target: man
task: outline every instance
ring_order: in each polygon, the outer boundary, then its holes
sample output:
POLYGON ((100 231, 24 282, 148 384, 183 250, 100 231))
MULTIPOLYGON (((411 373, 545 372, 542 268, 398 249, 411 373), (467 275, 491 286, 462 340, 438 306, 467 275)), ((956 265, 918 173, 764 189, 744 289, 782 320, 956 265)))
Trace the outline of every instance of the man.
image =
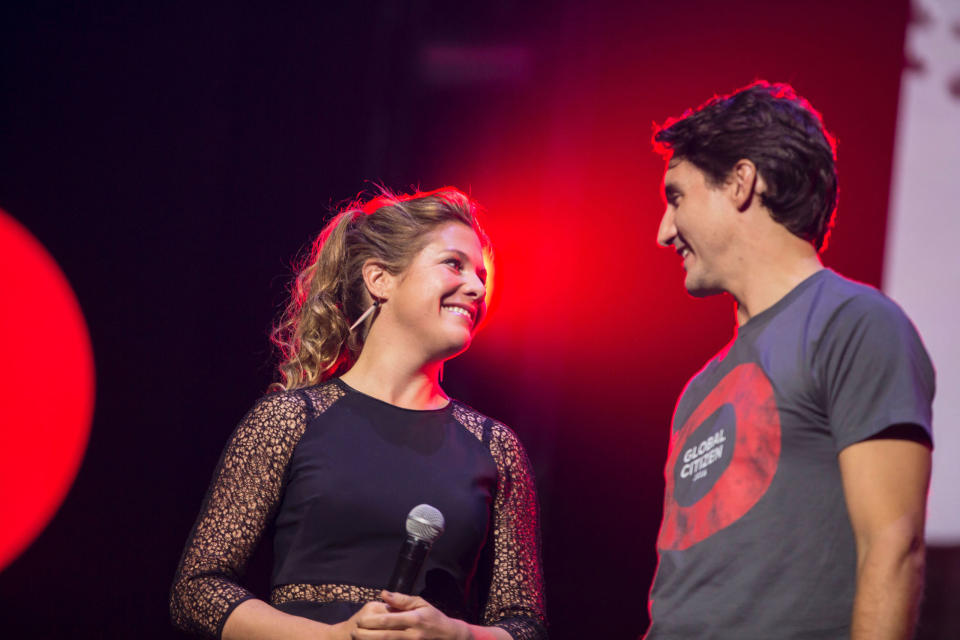
POLYGON ((658 540, 660 560, 650 597, 651 624, 646 639, 679 638, 908 638, 915 624, 923 579, 923 529, 930 464, 933 369, 914 327, 899 308, 875 289, 846 279, 823 267, 818 257, 833 221, 837 190, 833 142, 816 111, 788 86, 761 82, 710 102, 657 130, 653 139, 668 161, 663 185, 667 204, 658 231, 658 244, 675 249, 684 261, 686 290, 697 297, 726 292, 736 301, 737 330, 733 340, 690 380, 676 407, 667 462, 664 516, 658 540))

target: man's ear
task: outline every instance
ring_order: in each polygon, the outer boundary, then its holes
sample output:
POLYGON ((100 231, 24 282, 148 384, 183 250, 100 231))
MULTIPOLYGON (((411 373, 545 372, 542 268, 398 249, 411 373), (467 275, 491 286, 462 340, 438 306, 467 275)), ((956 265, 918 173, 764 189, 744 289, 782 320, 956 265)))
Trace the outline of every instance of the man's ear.
POLYGON ((761 193, 765 186, 754 163, 748 159, 740 159, 734 166, 731 172, 730 194, 737 209, 743 211, 749 207, 755 195, 761 193))
POLYGON ((374 259, 368 259, 363 265, 362 270, 362 274, 367 290, 375 300, 381 301, 385 301, 390 298, 395 282, 395 278, 385 267, 382 263, 374 259))

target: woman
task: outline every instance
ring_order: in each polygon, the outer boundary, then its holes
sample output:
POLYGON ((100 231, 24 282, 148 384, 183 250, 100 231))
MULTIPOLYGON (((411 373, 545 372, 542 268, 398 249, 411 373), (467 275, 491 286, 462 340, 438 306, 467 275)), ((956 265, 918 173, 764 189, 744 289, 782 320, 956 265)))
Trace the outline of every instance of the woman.
POLYGON ((273 336, 285 356, 280 368, 283 380, 245 416, 228 442, 180 563, 171 594, 171 617, 180 629, 227 639, 266 638, 356 639, 425 638, 525 639, 546 637, 535 496, 529 463, 519 442, 507 427, 446 396, 439 383, 443 362, 467 349, 485 309, 485 236, 476 221, 476 203, 454 188, 399 197, 389 194, 346 208, 325 227, 295 282, 291 300, 273 336), (423 502, 437 507, 446 517, 446 530, 434 545, 412 596, 384 591, 403 539, 403 522, 411 508, 423 502), (274 527, 274 563, 270 604, 256 599, 236 582, 266 526, 274 527))

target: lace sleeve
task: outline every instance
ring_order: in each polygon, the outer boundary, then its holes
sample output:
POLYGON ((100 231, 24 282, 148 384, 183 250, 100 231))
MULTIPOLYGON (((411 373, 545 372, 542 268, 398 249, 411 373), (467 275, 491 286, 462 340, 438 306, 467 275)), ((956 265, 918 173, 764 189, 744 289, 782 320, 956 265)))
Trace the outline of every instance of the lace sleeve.
POLYGON ((526 454, 515 434, 501 423, 493 423, 490 448, 498 468, 498 481, 494 509, 493 541, 494 563, 489 595, 483 615, 484 624, 503 628, 516 640, 545 640, 547 636, 545 616, 544 588, 540 558, 538 508, 531 467, 526 454))
POLYGON ((225 447, 195 524, 187 541, 171 590, 170 611, 173 624, 182 630, 206 637, 218 638, 227 617, 238 604, 255 596, 237 583, 279 500, 287 464, 306 423, 306 403, 298 394, 276 393, 261 399, 239 424, 225 447))

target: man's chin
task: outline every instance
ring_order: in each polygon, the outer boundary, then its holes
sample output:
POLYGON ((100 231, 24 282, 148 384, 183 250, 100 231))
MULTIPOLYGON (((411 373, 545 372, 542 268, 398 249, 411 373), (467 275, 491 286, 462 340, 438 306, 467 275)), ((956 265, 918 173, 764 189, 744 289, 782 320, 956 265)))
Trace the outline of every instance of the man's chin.
POLYGON ((717 286, 712 286, 706 283, 692 279, 688 276, 685 282, 685 287, 687 291, 692 297, 699 298, 704 298, 724 293, 723 289, 717 286))

